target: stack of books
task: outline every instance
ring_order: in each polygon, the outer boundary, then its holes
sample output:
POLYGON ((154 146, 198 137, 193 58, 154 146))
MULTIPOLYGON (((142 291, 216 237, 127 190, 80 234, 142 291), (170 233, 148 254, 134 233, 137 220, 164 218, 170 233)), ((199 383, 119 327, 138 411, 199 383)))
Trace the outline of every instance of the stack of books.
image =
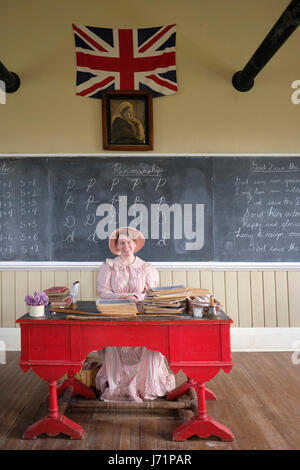
POLYGON ((176 314, 185 313, 187 306, 187 297, 190 295, 191 291, 182 285, 178 286, 169 286, 154 288, 148 290, 143 302, 144 313, 167 314, 176 314))
POLYGON ((52 309, 63 308, 68 308, 72 303, 72 298, 70 290, 67 286, 54 286, 44 290, 45 294, 49 297, 50 304, 50 308, 52 309))
POLYGON ((96 300, 96 306, 97 310, 103 315, 108 316, 133 316, 137 315, 138 311, 137 306, 135 302, 131 300, 121 299, 117 299, 115 300, 96 300))

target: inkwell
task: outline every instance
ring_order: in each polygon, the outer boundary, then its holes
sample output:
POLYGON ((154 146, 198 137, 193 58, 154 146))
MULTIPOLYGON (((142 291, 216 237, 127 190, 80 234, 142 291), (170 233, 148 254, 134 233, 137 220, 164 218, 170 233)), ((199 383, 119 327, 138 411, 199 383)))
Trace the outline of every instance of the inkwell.
POLYGON ((77 301, 79 285, 79 281, 77 281, 73 283, 71 295, 72 295, 72 309, 75 310, 77 309, 77 301))
POLYGON ((210 299, 209 303, 208 312, 206 318, 209 319, 218 319, 217 311, 216 310, 215 303, 214 299, 212 295, 210 295, 210 299))

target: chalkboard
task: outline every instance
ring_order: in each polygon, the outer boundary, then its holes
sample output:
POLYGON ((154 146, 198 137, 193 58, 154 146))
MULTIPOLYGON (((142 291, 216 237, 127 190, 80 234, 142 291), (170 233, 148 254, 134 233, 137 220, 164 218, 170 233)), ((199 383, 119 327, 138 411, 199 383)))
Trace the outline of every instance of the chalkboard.
POLYGON ((35 261, 51 259, 51 220, 48 208, 49 203, 49 191, 48 184, 47 163, 41 159, 25 159, 20 159, 0 160, 0 261, 25 260, 35 261))
POLYGON ((146 239, 145 247, 139 252, 139 256, 146 261, 186 262, 219 261, 278 262, 300 261, 300 157, 250 157, 146 156, 108 156, 52 157, 37 157, 1 158, 0 163, 0 261, 76 261, 99 262, 113 256, 108 249, 108 236, 115 227, 130 225, 142 231, 146 239))
POLYGON ((229 159, 225 158, 214 158, 214 219, 216 223, 214 228, 215 250, 215 259, 222 261, 292 262, 300 260, 300 157, 242 157, 229 159))

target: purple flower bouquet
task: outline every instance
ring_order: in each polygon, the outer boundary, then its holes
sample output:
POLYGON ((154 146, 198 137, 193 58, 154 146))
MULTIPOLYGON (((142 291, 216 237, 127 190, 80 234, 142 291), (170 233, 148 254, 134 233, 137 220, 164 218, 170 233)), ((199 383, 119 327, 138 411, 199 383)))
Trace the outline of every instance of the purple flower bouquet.
POLYGON ((32 296, 28 294, 25 297, 25 301, 27 305, 32 306, 46 305, 49 303, 49 299, 47 295, 43 292, 39 292, 35 291, 33 296, 32 296))

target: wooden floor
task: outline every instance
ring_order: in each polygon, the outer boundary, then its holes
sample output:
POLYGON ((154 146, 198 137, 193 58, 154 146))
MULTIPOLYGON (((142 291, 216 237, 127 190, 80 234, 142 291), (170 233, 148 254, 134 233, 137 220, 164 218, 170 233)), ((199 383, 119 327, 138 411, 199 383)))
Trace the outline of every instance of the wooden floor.
POLYGON ((292 353, 287 352, 249 353, 233 353, 234 367, 228 375, 222 371, 209 383, 209 387, 217 396, 217 401, 207 401, 208 414, 215 419, 231 429, 235 436, 234 442, 223 442, 216 438, 200 439, 194 436, 184 442, 172 442, 171 431, 185 419, 193 415, 191 411, 166 410, 162 411, 146 410, 131 410, 125 411, 69 408, 66 413, 68 417, 82 425, 86 432, 83 440, 77 441, 61 435, 54 437, 42 436, 35 440, 24 440, 20 437, 26 428, 47 413, 47 384, 34 374, 31 370, 24 374, 18 365, 19 352, 6 352, 6 364, 0 365, 0 449, 69 450, 86 450, 90 449, 113 450, 185 450, 218 449, 227 450, 274 449, 291 450, 300 449, 300 365, 292 364, 292 353))

